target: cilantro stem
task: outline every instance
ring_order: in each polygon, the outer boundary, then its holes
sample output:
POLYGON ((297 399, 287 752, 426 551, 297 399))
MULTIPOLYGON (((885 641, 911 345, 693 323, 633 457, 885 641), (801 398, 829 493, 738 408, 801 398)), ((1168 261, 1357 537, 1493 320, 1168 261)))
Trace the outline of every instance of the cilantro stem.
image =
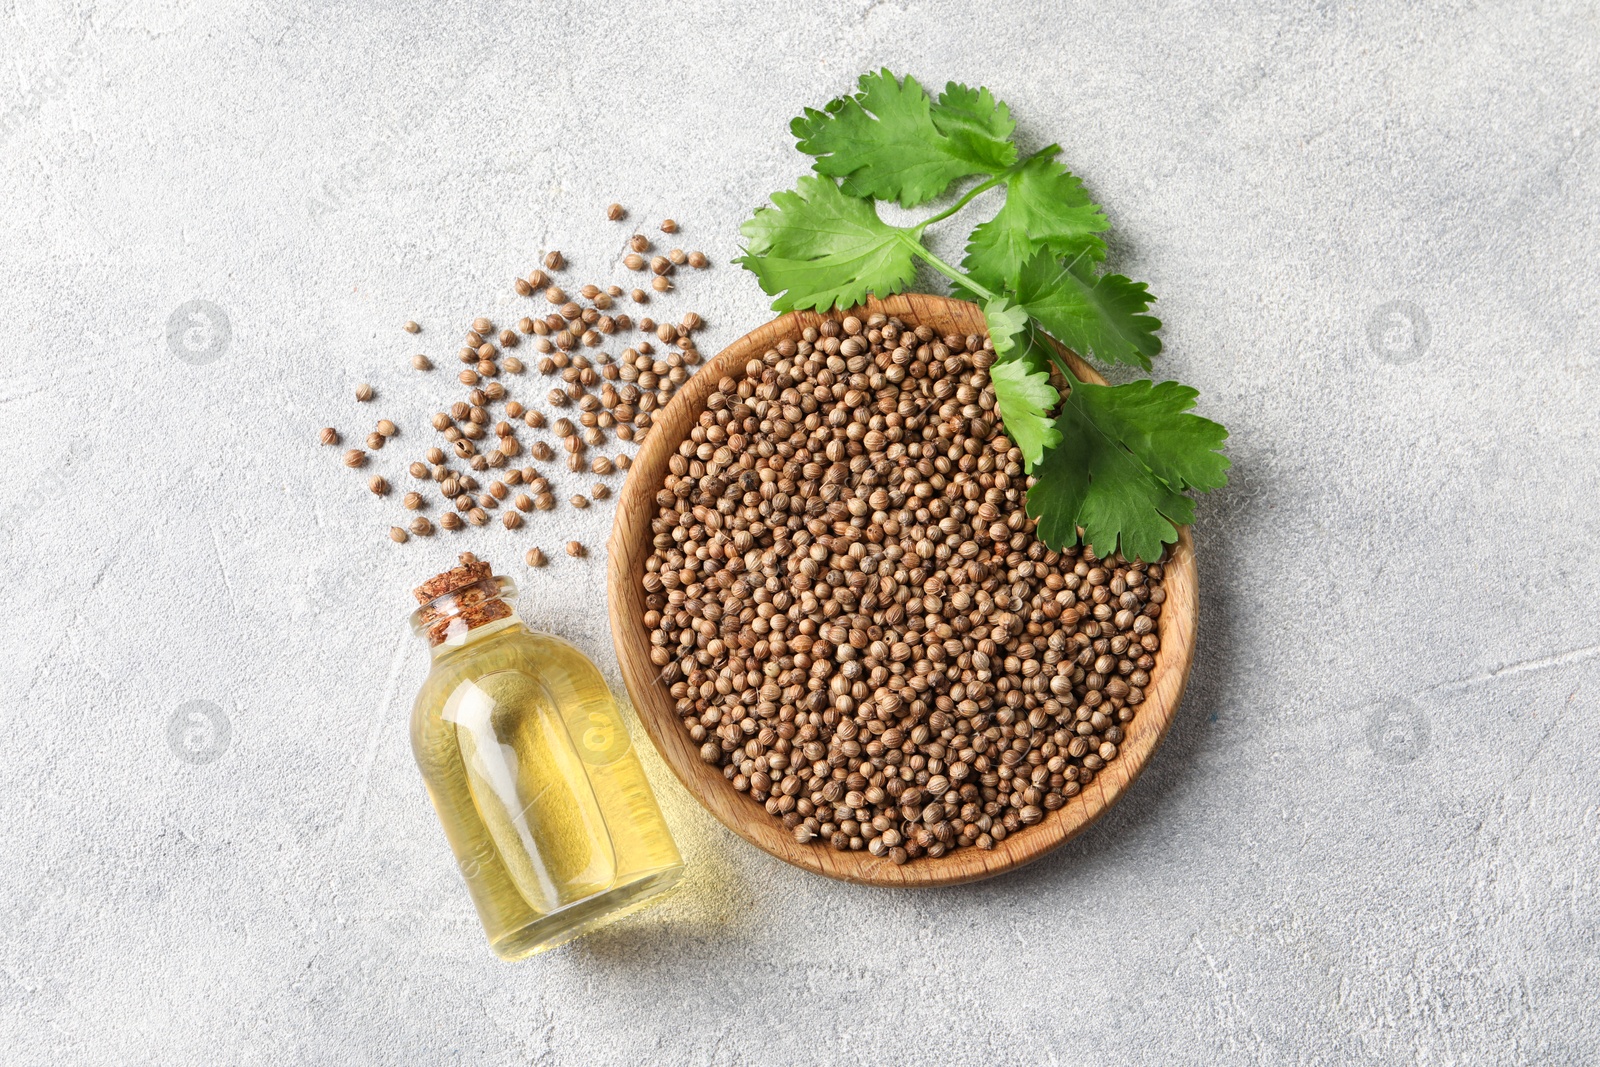
POLYGON ((948 208, 924 220, 911 230, 918 238, 926 228, 957 213, 979 195, 1005 182, 1010 177, 1014 167, 977 185, 948 208))
POLYGON ((917 235, 915 230, 899 230, 901 240, 905 242, 913 253, 950 279, 985 300, 995 300, 997 295, 939 257, 926 248, 917 235))
POLYGON ((1034 159, 1043 156, 1054 156, 1062 150, 1058 144, 1052 144, 1019 161, 999 174, 981 183, 970 190, 948 208, 924 220, 911 229, 912 234, 920 239, 922 232, 930 226, 956 214, 979 195, 1006 182, 1034 159))

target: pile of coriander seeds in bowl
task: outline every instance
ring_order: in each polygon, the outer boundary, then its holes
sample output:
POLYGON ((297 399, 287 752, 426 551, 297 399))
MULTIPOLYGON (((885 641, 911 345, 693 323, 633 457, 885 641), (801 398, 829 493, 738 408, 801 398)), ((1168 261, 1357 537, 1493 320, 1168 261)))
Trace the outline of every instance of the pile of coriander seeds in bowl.
MULTIPOLYGON (((826 318, 749 353, 740 365, 714 360, 698 410, 678 412, 683 425, 654 487, 636 591, 653 679, 688 746, 744 808, 737 814, 674 759, 630 674, 625 640, 618 643, 640 711, 675 772, 727 823, 777 855, 834 876, 869 882, 875 877, 809 852, 860 853, 882 868, 958 863, 963 855, 1022 851, 1018 842, 1072 805, 1095 807, 1043 848, 1069 836, 1113 802, 1163 736, 1187 672, 1188 648, 1131 767, 1119 771, 1125 740, 1157 679, 1170 560, 1099 559, 1085 546, 1054 552, 1037 539, 1024 507, 1028 480, 1019 454, 999 423, 988 373, 993 349, 983 333, 945 333, 872 309, 826 318), (794 844, 780 847, 745 818, 766 820, 794 844), (1109 790, 1096 782, 1114 771, 1109 790)), ((927 875, 930 884, 981 875, 927 875)))

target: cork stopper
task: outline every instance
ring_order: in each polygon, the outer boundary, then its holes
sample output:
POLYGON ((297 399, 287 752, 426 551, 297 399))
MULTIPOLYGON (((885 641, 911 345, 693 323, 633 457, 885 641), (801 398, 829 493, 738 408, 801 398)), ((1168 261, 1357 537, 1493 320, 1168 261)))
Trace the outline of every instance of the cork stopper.
POLYGON ((412 591, 420 604, 425 606, 434 599, 487 580, 492 576, 492 568, 488 563, 481 561, 472 553, 466 552, 459 555, 459 565, 432 577, 412 591))
POLYGON ((490 564, 479 560, 471 553, 463 553, 459 558, 459 565, 432 577, 412 591, 421 606, 412 618, 414 625, 433 647, 485 624, 509 617, 513 614, 512 607, 501 598, 502 591, 511 588, 508 579, 495 579, 490 564))

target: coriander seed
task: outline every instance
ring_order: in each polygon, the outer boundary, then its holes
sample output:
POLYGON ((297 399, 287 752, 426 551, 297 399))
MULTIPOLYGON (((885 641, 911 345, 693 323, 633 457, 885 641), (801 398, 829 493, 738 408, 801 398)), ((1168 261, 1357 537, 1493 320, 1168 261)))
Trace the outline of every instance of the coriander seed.
POLYGON ((584 545, 577 541, 569 541, 566 546, 566 552, 570 557, 577 558, 581 558, 587 553, 584 545))
POLYGON ((419 516, 412 521, 410 528, 410 533, 420 536, 431 536, 434 532, 434 528, 432 523, 426 516, 419 516))
POLYGON ((663 220, 660 226, 661 231, 668 234, 673 234, 678 232, 679 227, 675 220, 669 218, 663 220))
POLYGON ((340 436, 337 430, 331 427, 324 427, 319 434, 319 440, 322 445, 326 446, 337 445, 340 441, 340 436))
POLYGON ((403 325, 403 329, 407 332, 413 334, 420 332, 421 328, 417 322, 408 319, 403 325))
POLYGON ((607 218, 612 221, 617 221, 623 219, 626 213, 624 209, 620 203, 612 203, 607 210, 607 218))
POLYGON ((358 402, 367 402, 373 399, 375 394, 372 385, 365 383, 359 383, 355 389, 355 397, 358 402))
POLYGON ((391 540, 397 543, 405 543, 409 538, 407 531, 400 527, 396 526, 389 529, 389 536, 391 540))
POLYGON ((345 453, 344 462, 347 467, 354 468, 359 468, 365 465, 367 461, 367 453, 359 449, 350 449, 345 453))
POLYGON ((547 564, 547 560, 543 552, 537 546, 529 549, 525 556, 525 560, 528 566, 535 568, 542 568, 547 564))

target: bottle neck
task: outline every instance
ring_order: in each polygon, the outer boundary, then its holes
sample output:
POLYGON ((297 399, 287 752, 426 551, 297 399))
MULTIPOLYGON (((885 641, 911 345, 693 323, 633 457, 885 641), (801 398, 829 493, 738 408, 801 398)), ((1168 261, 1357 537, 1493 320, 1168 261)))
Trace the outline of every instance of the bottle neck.
POLYGON ((511 579, 501 576, 493 576, 477 582, 459 586, 424 603, 410 618, 413 631, 427 641, 435 657, 498 632, 521 625, 511 605, 517 589, 511 579))

